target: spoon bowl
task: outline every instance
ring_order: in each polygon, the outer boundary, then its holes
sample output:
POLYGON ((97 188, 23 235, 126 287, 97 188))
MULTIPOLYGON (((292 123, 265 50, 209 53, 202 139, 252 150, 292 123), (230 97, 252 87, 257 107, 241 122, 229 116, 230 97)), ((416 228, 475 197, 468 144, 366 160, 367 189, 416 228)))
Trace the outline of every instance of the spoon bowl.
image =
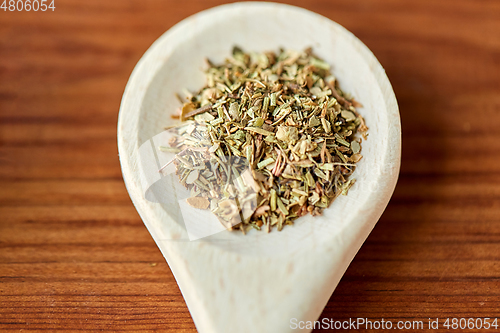
POLYGON ((382 214, 394 190, 399 172, 401 149, 401 126, 396 98, 384 70, 370 50, 351 33, 329 19, 301 8, 275 3, 245 2, 216 7, 187 18, 172 28, 157 40, 143 56, 132 73, 122 98, 118 126, 118 146, 124 180, 131 198, 145 224, 167 261, 178 283, 198 330, 203 333, 240 332, 268 332, 311 331, 307 328, 294 329, 298 321, 313 321, 317 319, 348 266, 382 214), (163 178, 157 169, 167 160, 155 150, 163 139, 164 127, 172 124, 171 116, 180 105, 174 95, 184 88, 195 92, 204 85, 204 57, 216 63, 223 62, 235 44, 248 51, 276 50, 280 47, 297 50, 312 46, 315 53, 332 65, 332 73, 338 80, 343 91, 351 94, 364 106, 358 109, 369 128, 369 138, 361 144, 363 157, 352 176, 358 180, 346 196, 339 196, 321 216, 309 215, 299 218, 293 226, 285 226, 281 233, 274 230, 270 233, 254 231, 244 235, 226 230, 216 230, 194 240, 189 231, 189 221, 204 220, 207 216, 185 214, 178 198, 182 191, 174 183, 174 176, 163 178), (150 192, 155 183, 161 183, 162 191, 150 192))

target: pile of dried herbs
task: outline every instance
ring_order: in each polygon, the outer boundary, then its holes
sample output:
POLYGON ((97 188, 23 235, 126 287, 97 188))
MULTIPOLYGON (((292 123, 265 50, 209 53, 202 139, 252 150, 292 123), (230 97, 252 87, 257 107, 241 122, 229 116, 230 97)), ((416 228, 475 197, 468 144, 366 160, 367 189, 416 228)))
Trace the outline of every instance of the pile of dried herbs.
POLYGON ((341 91, 336 80, 330 73, 330 65, 315 56, 310 48, 300 52, 281 50, 277 53, 246 53, 236 46, 231 57, 223 65, 216 65, 207 60, 206 86, 195 94, 189 94, 179 113, 182 123, 171 128, 176 134, 169 142, 170 147, 160 147, 161 150, 177 153, 173 161, 180 181, 191 193, 188 203, 195 208, 211 210, 228 229, 239 229, 244 233, 251 228, 271 230, 274 225, 280 232, 285 224, 293 224, 293 220, 308 213, 319 215, 340 193, 345 194, 356 180, 350 177, 361 157, 361 139, 358 134, 366 138, 367 127, 355 108, 358 104, 341 91))

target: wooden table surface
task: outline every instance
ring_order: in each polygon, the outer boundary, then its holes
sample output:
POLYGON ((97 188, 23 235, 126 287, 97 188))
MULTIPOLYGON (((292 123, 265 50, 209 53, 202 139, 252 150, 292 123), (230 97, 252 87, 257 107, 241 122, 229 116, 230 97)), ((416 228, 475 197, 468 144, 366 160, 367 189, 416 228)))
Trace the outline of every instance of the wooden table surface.
MULTIPOLYGON (((121 96, 133 67, 152 42, 173 25, 189 15, 221 3, 217 1, 145 1, 55 0, 55 12, 0 12, 0 330, 16 331, 137 330, 176 332, 196 332, 195 327, 172 273, 129 200, 121 175, 116 142, 117 117, 121 96)), ((394 321, 440 319, 441 329, 446 318, 500 318, 500 1, 374 0, 352 1, 294 1, 294 3, 333 19, 358 36, 376 55, 386 70, 399 102, 403 132, 403 158, 399 182, 389 206, 342 279, 321 317, 334 319, 363 318, 394 321)))

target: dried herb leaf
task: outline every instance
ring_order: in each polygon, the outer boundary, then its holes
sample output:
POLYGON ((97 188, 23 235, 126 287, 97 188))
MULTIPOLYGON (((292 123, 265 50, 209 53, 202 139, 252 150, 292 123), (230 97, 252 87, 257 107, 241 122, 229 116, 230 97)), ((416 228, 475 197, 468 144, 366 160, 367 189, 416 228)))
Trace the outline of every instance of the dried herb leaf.
POLYGON ((186 202, 191 206, 198 209, 206 209, 209 207, 209 203, 210 203, 208 199, 203 197, 190 197, 186 199, 186 202))
POLYGON ((350 176, 355 169, 355 164, 362 159, 360 134, 366 140, 368 128, 356 108, 361 105, 341 90, 336 79, 330 73, 331 66, 308 49, 301 52, 282 50, 278 53, 247 53, 235 46, 232 55, 224 64, 216 65, 208 61, 209 67, 206 72, 207 85, 194 94, 187 92, 188 102, 183 104, 178 116, 185 124, 171 128, 175 138, 159 148, 162 152, 177 153, 174 160, 166 164, 174 163, 179 181, 192 192, 187 204, 200 209, 210 209, 227 229, 240 229, 244 234, 251 229, 270 231, 275 226, 279 232, 284 226, 293 224, 294 219, 306 214, 319 215, 341 193, 345 195, 356 180, 350 176))

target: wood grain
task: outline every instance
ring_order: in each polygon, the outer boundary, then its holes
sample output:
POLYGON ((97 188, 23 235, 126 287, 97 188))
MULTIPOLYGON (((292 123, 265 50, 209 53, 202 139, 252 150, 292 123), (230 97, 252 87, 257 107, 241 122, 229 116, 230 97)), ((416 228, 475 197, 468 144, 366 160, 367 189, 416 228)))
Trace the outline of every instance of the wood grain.
MULTIPOLYGON (((116 123, 119 104, 127 79, 140 56, 159 35, 185 17, 222 2, 214 1, 74 1, 56 1, 55 12, 0 12, 0 329, 7 331, 31 330, 44 331, 113 330, 187 332, 196 331, 173 276, 130 202, 121 178, 116 145, 116 123)), ((334 319, 361 318, 396 320, 423 320, 452 317, 500 317, 500 133, 497 128, 500 118, 500 5, 499 1, 393 1, 317 1, 290 2, 327 16, 356 34, 374 53, 385 68, 398 98, 403 126, 403 161, 398 187, 386 211, 342 279, 321 317, 334 319)))

